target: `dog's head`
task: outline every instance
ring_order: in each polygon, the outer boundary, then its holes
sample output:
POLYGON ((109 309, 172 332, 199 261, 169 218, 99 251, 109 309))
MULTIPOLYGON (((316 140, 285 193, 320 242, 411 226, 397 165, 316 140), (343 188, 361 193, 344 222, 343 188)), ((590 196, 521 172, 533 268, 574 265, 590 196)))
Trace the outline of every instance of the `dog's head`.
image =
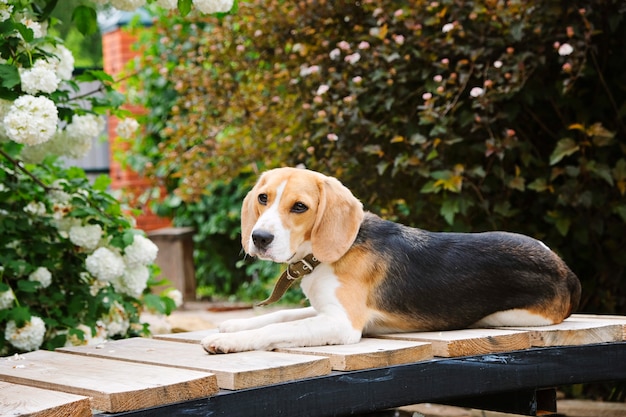
POLYGON ((334 178, 309 170, 293 168, 279 168, 265 172, 244 199, 241 216, 242 244, 245 251, 252 256, 281 263, 299 260, 311 252, 320 262, 334 263, 346 253, 354 241, 364 216, 362 205, 347 188, 334 178))

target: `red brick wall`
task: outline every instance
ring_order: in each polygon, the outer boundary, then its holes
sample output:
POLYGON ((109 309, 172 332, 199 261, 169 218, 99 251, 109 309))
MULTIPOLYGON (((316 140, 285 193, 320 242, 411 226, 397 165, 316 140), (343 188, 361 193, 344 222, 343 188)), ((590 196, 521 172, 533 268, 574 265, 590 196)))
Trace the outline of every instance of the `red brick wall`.
MULTIPOLYGON (((156 216, 147 205, 140 203, 138 197, 151 185, 149 181, 127 167, 123 167, 115 158, 116 153, 128 150, 129 144, 120 140, 115 131, 118 124, 117 118, 110 116, 108 126, 108 131, 110 147, 110 174, 112 181, 111 188, 122 191, 124 198, 132 208, 141 210, 141 214, 136 216, 137 228, 148 231, 171 226, 171 220, 156 216)), ((125 65, 136 56, 138 52, 134 50, 134 44, 136 40, 136 36, 124 28, 119 28, 104 34, 102 38, 103 46, 103 62, 105 71, 116 79, 123 75, 125 65)), ((146 109, 136 106, 128 105, 124 107, 136 114, 142 114, 146 109)), ((121 85, 119 89, 123 91, 125 86, 121 85)))

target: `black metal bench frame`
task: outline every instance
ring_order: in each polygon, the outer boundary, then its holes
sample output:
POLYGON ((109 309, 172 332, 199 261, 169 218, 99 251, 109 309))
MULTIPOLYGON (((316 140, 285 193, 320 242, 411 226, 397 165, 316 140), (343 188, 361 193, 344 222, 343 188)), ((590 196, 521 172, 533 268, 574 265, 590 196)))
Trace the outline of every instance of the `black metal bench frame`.
POLYGON ((168 416, 202 417, 225 416, 231 417, 270 416, 317 417, 352 415, 425 402, 461 405, 528 415, 536 415, 555 411, 555 387, 582 383, 605 382, 626 380, 626 342, 578 346, 539 348, 494 354, 434 360, 390 367, 347 372, 334 372, 326 376, 236 391, 222 390, 215 396, 129 412, 98 415, 103 416, 163 417, 168 416))

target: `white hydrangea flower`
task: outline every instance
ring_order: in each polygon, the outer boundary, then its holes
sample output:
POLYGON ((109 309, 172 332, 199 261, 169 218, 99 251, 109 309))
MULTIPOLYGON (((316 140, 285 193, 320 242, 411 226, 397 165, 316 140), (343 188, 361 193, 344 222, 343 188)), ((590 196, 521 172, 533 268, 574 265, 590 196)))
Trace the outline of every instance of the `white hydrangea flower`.
MULTIPOLYGON (((9 111, 12 105, 12 102, 7 100, 1 99, 0 100, 0 120, 1 122, 9 111)), ((3 139, 8 139, 8 136, 4 123, 0 123, 0 141, 1 143, 3 139)))
POLYGON ((97 324, 105 328, 108 337, 112 337, 117 335, 124 336, 128 330, 130 326, 128 315, 122 305, 115 301, 111 307, 107 315, 103 316, 98 322, 97 324))
POLYGON ((112 281, 115 290, 120 293, 126 294, 132 297, 136 298, 140 297, 143 292, 146 288, 149 277, 149 269, 145 266, 141 264, 126 268, 122 276, 112 281))
POLYGON ((60 43, 55 45, 49 44, 43 47, 43 49, 55 56, 49 59, 54 68, 57 76, 60 80, 67 80, 71 79, 73 74, 75 61, 72 52, 60 43))
POLYGON ((12 320, 7 323, 5 331, 5 339, 16 348, 25 351, 32 351, 37 349, 42 345, 46 329, 44 321, 39 317, 32 315, 30 321, 20 328, 17 327, 16 323, 12 320))
POLYGON ((40 22, 35 21, 29 18, 25 18, 21 20, 22 21, 20 22, 33 31, 34 35, 34 38, 41 38, 45 36, 47 31, 47 25, 40 22))
POLYGON ((56 66, 43 59, 38 59, 31 68, 20 68, 19 70, 22 90, 28 94, 37 94, 38 92, 51 93, 57 90, 60 82, 61 81, 57 75, 56 66))
POLYGON ((13 5, 9 5, 7 0, 0 0, 0 22, 3 22, 9 19, 13 10, 13 5))
POLYGON ((143 265, 149 265, 155 261, 158 251, 158 247, 149 239, 141 235, 135 235, 132 244, 128 245, 124 250, 124 260, 128 266, 143 265))
POLYGON ((87 271, 98 279, 104 281, 111 281, 120 276, 124 273, 125 267, 123 258, 118 254, 105 247, 100 247, 87 257, 85 262, 87 271))
POLYGON ((178 4, 178 0, 156 0, 155 4, 160 7, 164 9, 171 10, 176 9, 178 4))
POLYGON ((74 115, 70 124, 65 127, 65 129, 56 131, 49 141, 22 149, 21 156, 26 162, 35 163, 39 163, 47 156, 52 154, 77 159, 82 157, 88 153, 92 146, 93 141, 104 130, 105 122, 103 117, 91 114, 84 115, 74 115))
POLYGON ((131 138, 136 131, 139 127, 138 123, 135 119, 131 118, 125 118, 118 123, 116 130, 117 135, 123 138, 131 138))
POLYGON ((183 296, 181 292, 177 289, 169 290, 166 294, 166 296, 172 299, 177 307, 180 307, 183 303, 183 296))
POLYGON ((119 10, 128 11, 133 11, 140 7, 146 6, 146 0, 110 0, 110 4, 115 8, 119 10))
POLYGON ((225 13, 231 10, 233 6, 234 2, 233 0, 193 0, 194 6, 201 12, 207 14, 211 14, 220 12, 225 13))
POLYGON ((41 216, 45 214, 46 212, 46 208, 43 202, 30 201, 23 209, 23 211, 30 214, 41 216))
POLYGON ((23 95, 14 101, 4 118, 4 123, 7 135, 9 138, 18 143, 25 144, 30 146, 48 141, 54 134, 57 128, 58 120, 58 111, 54 102, 48 98, 41 96, 23 95))
POLYGON ((74 115, 71 123, 64 129, 67 135, 65 145, 63 148, 63 152, 58 154, 72 158, 82 158, 91 148, 93 140, 101 134, 105 126, 105 121, 103 117, 92 114, 74 115))
POLYGON ((71 242, 77 246, 90 250, 92 250, 96 248, 102 237, 102 227, 98 224, 91 224, 84 226, 74 226, 69 229, 69 238, 71 242))
POLYGON ((8 308, 12 307, 15 300, 14 292, 10 289, 7 291, 0 292, 0 310, 8 309, 8 308))
POLYGON ((42 288, 47 288, 51 283, 52 279, 52 275, 50 271, 45 267, 39 267, 29 275, 29 280, 40 283, 42 288))
MULTIPOLYGON (((97 345, 106 342, 106 330, 102 327, 97 327, 94 335, 94 332, 90 326, 84 324, 80 324, 75 328, 83 332, 83 339, 81 340, 78 336, 74 335, 68 336, 66 340, 65 346, 68 347, 74 346, 93 345, 97 345)), ((64 333, 68 333, 66 330, 64 333)))

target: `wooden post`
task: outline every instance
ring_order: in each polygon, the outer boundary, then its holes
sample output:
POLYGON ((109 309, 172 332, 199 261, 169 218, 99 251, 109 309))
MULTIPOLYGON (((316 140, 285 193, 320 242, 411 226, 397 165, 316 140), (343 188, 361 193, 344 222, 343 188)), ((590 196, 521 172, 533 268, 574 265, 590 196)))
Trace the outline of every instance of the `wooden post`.
POLYGON ((183 301, 194 301, 196 298, 196 285, 195 272, 193 260, 193 239, 194 229, 189 227, 180 228, 172 227, 153 230, 147 233, 148 237, 158 246, 159 250, 156 261, 156 264, 161 268, 163 277, 171 281, 172 285, 182 293, 183 297, 183 301))

